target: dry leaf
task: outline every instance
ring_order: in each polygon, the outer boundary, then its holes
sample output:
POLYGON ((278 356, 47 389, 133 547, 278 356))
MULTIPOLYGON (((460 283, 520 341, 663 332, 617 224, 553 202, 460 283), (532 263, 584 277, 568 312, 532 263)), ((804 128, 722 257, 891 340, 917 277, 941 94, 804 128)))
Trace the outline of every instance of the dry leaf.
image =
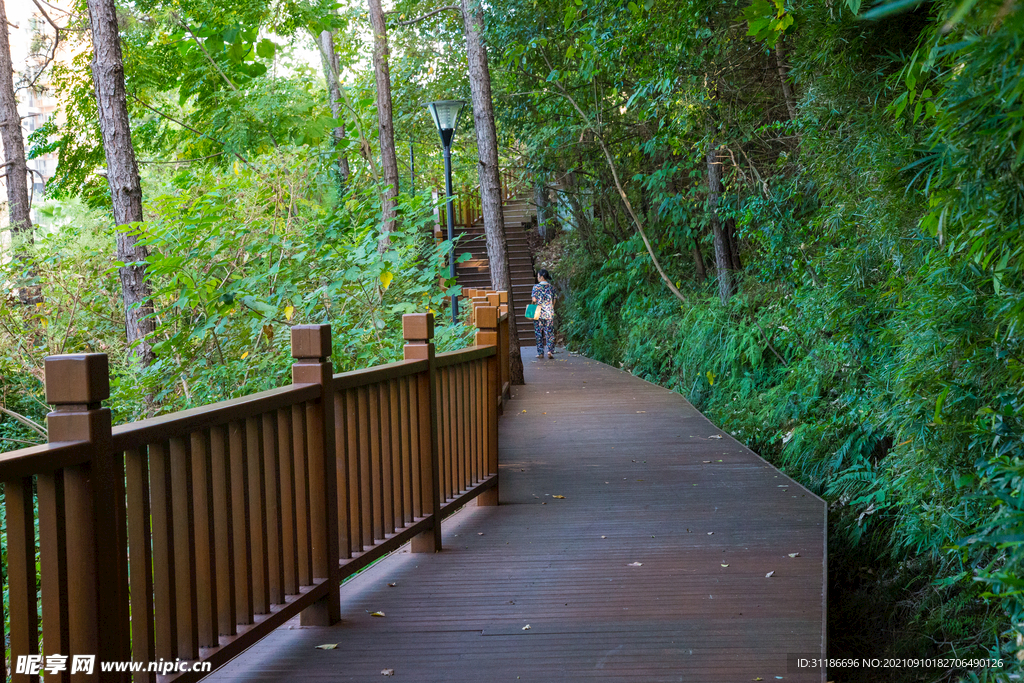
POLYGON ((642 563, 638 562, 634 562, 629 564, 626 566, 634 567, 638 567, 643 566, 642 563))
POLYGON ((397 583, 395 582, 390 582, 386 584, 389 587, 396 587, 397 583))
POLYGON ((376 612, 372 612, 370 616, 373 617, 385 617, 385 613, 381 611, 374 611, 376 612))
POLYGON ((551 497, 558 499, 563 499, 566 497, 563 495, 554 495, 551 497))
POLYGON ((388 677, 394 676, 394 669, 393 669, 387 668, 389 669, 383 669, 381 672, 382 675, 388 677))
POLYGON ((531 628, 532 627, 528 624, 523 627, 522 628, 523 631, 530 630, 531 628))
POLYGON ((703 463, 708 464, 709 464, 713 461, 709 460, 704 460, 703 463))
POLYGON ((723 438, 722 435, 712 435, 707 438, 711 439, 721 439, 723 438))
POLYGON ((601 537, 602 539, 606 539, 607 537, 606 535, 602 535, 601 537))
POLYGON ((775 572, 774 573, 774 570, 769 572, 764 576, 767 578, 769 578, 773 576, 775 572))
POLYGON ((316 649, 329 650, 333 650, 337 648, 339 644, 335 643, 333 644, 323 644, 316 646, 315 645, 316 649))
POLYGON ((789 556, 791 558, 795 558, 800 556, 800 553, 798 552, 796 553, 790 553, 789 556))
POLYGON ((707 532, 707 535, 712 535, 715 533, 713 532, 707 532))

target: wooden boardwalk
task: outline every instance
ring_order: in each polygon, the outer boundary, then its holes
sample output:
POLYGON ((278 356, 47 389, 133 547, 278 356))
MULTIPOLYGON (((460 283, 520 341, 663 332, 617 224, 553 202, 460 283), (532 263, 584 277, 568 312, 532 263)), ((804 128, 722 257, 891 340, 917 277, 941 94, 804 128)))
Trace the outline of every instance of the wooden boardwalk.
POLYGON ((778 681, 825 681, 822 672, 792 670, 786 658, 824 656, 825 503, 719 430, 678 395, 591 360, 561 352, 552 360, 536 360, 526 347, 527 386, 518 387, 500 422, 501 506, 468 508, 445 523, 445 551, 435 555, 396 553, 349 581, 342 589, 342 622, 334 627, 283 627, 210 677, 210 681, 375 681, 390 669, 396 681, 778 681), (315 648, 337 643, 333 651, 315 648))

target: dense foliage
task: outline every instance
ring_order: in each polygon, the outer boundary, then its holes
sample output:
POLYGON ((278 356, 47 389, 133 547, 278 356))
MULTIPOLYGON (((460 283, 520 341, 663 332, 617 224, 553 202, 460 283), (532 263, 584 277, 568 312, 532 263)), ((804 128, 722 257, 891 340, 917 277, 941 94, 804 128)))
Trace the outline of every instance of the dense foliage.
MULTIPOLYGON (((861 10, 859 3, 707 2, 518 3, 512 0, 491 21, 509 81, 505 121, 521 132, 536 173, 561 189, 565 232, 543 258, 567 289, 562 328, 572 347, 673 388, 742 440, 825 497, 830 503, 830 643, 833 656, 999 653, 1009 668, 1020 664, 1024 546, 1021 293, 1022 126, 1024 11, 1014 2, 898 3, 861 10), (713 215, 735 229, 742 262, 728 264, 739 290, 723 306, 703 274, 715 277, 713 215), (645 230, 664 269, 684 291, 684 303, 673 297, 655 268, 637 227, 645 230), (708 185, 708 152, 715 150, 723 165, 724 191, 716 201, 708 185), (638 216, 634 221, 618 195, 614 170, 638 216)), ((936 678, 969 673, 932 672, 936 678)))

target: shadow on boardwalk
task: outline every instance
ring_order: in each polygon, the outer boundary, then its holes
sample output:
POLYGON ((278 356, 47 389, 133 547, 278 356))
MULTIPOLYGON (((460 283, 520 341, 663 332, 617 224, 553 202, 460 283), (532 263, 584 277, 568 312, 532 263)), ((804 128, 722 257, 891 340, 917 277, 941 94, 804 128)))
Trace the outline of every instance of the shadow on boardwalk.
POLYGON ((435 555, 394 554, 349 582, 342 590, 342 623, 332 628, 282 628, 206 680, 373 681, 389 668, 400 681, 774 681, 824 681, 821 672, 791 669, 786 657, 823 657, 825 503, 716 428, 680 396, 592 360, 561 352, 552 360, 534 360, 531 348, 525 348, 527 386, 517 388, 501 422, 501 506, 465 509, 445 526, 445 552, 435 555), (322 651, 315 646, 335 643, 338 649, 322 651))

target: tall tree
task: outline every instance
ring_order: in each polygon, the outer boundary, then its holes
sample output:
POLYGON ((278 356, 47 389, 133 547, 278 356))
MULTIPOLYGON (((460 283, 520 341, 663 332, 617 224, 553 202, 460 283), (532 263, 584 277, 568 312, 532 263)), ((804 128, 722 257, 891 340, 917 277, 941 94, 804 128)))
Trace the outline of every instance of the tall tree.
POLYGON ((719 298, 722 304, 726 304, 734 291, 734 287, 731 269, 733 264, 730 248, 728 229, 719 216, 718 209, 723 188, 722 180, 723 159, 717 146, 712 142, 709 147, 707 155, 708 181, 708 204, 713 235, 715 261, 718 279, 719 298))
POLYGON ((26 162, 22 129, 13 84, 14 72, 10 48, 6 11, 4 0, 0 0, 0 71, 0 137, 3 143, 5 160, 5 172, 13 250, 16 255, 32 242, 32 230, 26 162))
MULTIPOLYGON (((344 119, 341 104, 342 96, 340 81, 340 66, 334 43, 333 34, 330 30, 322 30, 317 39, 321 54, 332 115, 339 123, 344 119)), ((338 149, 343 143, 346 133, 344 124, 333 129, 332 138, 333 145, 336 149, 336 160, 339 182, 342 186, 348 182, 350 172, 347 155, 343 149, 338 149)))
MULTIPOLYGON (((514 306, 502 208, 502 195, 490 76, 486 50, 482 42, 484 23, 479 0, 461 0, 465 36, 466 40, 473 113, 478 146, 480 193, 489 264, 493 288, 507 291, 509 295, 509 312, 514 315, 514 306)), ((524 384, 524 372, 516 324, 509 324, 510 380, 512 384, 524 384)))
POLYGON ((374 38, 373 61, 377 91, 378 123, 384 186, 382 215, 384 236, 381 241, 382 249, 388 244, 387 233, 392 231, 395 222, 399 179, 394 134, 387 34, 385 17, 380 0, 368 0, 369 12, 374 38))
POLYGON ((135 347, 135 360, 144 367, 153 361, 154 355, 148 338, 155 330, 150 286, 146 280, 145 265, 147 251, 138 241, 130 226, 143 220, 141 184, 132 141, 126 99, 123 62, 116 12, 115 0, 87 0, 94 50, 92 72, 107 168, 108 185, 111 194, 116 231, 116 259, 124 265, 119 268, 125 311, 127 340, 135 347))

